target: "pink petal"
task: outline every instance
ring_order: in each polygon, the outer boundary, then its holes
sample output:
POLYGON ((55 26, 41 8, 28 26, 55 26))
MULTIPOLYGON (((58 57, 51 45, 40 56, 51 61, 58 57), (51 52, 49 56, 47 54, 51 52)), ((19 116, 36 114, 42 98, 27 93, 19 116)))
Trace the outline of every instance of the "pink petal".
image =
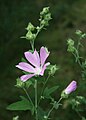
POLYGON ((16 67, 27 72, 34 73, 35 69, 34 67, 33 67, 29 64, 24 62, 20 62, 17 66, 16 64, 16 67))
POLYGON ((45 70, 48 65, 50 65, 49 61, 48 63, 46 63, 43 67, 41 72, 40 75, 43 76, 45 70))
POLYGON ((33 54, 30 52, 26 52, 24 53, 26 58, 30 63, 36 67, 40 66, 40 60, 38 52, 35 50, 33 54))
POLYGON ((34 53, 33 53, 36 59, 37 65, 37 67, 40 66, 40 58, 38 53, 35 49, 34 53))
POLYGON ((41 65, 43 66, 46 60, 49 55, 49 53, 46 49, 45 47, 41 47, 40 52, 41 65))
POLYGON ((65 90, 66 95, 67 94, 71 94, 70 93, 76 90, 77 86, 77 82, 76 81, 72 81, 67 87, 65 90))
POLYGON ((20 77, 21 81, 25 82, 26 81, 36 75, 34 74, 27 74, 29 75, 24 75, 20 77))

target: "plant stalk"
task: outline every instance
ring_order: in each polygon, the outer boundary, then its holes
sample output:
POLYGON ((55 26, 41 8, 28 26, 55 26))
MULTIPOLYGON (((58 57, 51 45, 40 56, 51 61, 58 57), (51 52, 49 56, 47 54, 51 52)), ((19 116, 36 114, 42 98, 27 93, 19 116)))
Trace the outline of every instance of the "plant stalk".
POLYGON ((35 80, 35 116, 36 118, 34 119, 38 120, 38 116, 37 107, 38 109, 37 100, 37 80, 35 80))

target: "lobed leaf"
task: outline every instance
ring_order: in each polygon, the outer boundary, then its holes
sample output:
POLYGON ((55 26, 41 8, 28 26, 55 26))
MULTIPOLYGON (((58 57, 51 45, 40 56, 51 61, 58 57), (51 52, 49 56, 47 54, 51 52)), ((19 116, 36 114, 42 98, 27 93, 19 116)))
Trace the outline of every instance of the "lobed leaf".
POLYGON ((21 97, 21 101, 18 101, 9 105, 7 108, 9 110, 31 110, 32 114, 34 111, 34 107, 30 102, 29 100, 22 96, 21 97))

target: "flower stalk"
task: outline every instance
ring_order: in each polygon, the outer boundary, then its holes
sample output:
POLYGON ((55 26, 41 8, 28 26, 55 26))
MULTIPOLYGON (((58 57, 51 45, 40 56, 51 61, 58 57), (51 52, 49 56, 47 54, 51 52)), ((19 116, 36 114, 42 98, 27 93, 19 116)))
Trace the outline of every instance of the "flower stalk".
MULTIPOLYGON (((48 113, 47 118, 48 119, 51 113, 55 107, 54 104, 51 109, 50 109, 48 113)), ((63 97, 60 97, 60 98, 56 104, 58 104, 58 107, 60 102, 61 102, 62 98, 63 97)))

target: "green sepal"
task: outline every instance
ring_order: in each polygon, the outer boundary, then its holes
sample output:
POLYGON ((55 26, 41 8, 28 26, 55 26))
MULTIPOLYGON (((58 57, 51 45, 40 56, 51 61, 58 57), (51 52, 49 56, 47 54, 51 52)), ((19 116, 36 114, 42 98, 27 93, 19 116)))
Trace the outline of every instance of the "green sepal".
POLYGON ((63 90, 61 94, 61 98, 68 98, 68 94, 66 94, 64 90, 63 90))

